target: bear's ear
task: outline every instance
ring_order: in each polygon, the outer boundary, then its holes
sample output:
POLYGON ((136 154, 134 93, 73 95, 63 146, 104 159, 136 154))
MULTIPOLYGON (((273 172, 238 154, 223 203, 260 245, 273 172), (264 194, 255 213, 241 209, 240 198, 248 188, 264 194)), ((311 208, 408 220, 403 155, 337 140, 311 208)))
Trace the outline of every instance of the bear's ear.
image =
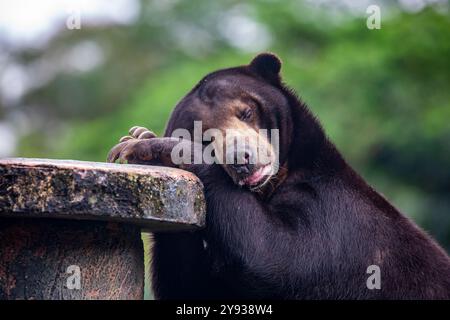
POLYGON ((282 63, 280 59, 274 54, 270 53, 261 53, 254 58, 249 65, 250 70, 261 76, 266 79, 272 82, 275 81, 275 82, 280 80, 280 75, 279 75, 281 68, 282 63))

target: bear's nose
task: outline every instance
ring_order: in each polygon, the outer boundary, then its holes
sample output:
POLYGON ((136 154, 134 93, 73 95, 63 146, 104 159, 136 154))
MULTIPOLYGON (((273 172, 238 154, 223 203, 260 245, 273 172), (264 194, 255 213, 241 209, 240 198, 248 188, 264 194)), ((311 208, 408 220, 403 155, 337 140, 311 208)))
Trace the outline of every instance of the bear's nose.
POLYGON ((236 173, 239 174, 249 174, 253 168, 254 166, 250 162, 251 155, 249 151, 245 151, 241 153, 237 152, 235 153, 234 162, 231 166, 236 173))
POLYGON ((249 174, 251 170, 250 166, 252 166, 249 164, 234 164, 230 166, 235 170, 236 173, 241 175, 242 174, 249 174))

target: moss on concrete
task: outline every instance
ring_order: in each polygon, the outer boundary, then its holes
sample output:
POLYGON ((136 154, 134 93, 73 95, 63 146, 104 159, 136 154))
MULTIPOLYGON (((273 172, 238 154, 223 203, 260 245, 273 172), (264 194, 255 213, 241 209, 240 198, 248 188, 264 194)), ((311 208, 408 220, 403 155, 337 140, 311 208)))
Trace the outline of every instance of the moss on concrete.
POLYGON ((205 203, 202 183, 192 174, 181 170, 163 167, 99 163, 75 161, 15 158, 0 160, 0 215, 20 217, 41 217, 122 221, 136 224, 152 231, 195 229, 203 226, 205 219, 205 203))

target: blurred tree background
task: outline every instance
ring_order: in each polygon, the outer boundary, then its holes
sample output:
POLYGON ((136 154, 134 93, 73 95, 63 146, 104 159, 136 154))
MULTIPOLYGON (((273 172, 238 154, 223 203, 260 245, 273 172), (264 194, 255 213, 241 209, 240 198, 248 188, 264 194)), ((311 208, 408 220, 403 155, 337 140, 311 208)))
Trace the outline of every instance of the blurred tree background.
POLYGON ((193 1, 167 0, 144 1, 132 0, 108 1, 0 0, 0 15, 0 157, 13 156, 56 158, 103 161, 109 149, 133 125, 147 126, 161 135, 173 107, 206 73, 224 67, 245 64, 259 51, 276 52, 284 60, 283 73, 285 82, 294 88, 320 119, 328 134, 355 169, 401 210, 413 219, 450 251, 450 17, 448 1, 436 0, 362 1, 335 1, 263 0, 250 2, 197 0, 193 1), (371 3, 381 7, 381 30, 368 30, 366 9, 371 3), (70 30, 65 23, 71 17, 78 17, 82 28, 70 30), (27 15, 35 5, 39 9, 46 5, 57 9, 32 12, 31 21, 27 15))

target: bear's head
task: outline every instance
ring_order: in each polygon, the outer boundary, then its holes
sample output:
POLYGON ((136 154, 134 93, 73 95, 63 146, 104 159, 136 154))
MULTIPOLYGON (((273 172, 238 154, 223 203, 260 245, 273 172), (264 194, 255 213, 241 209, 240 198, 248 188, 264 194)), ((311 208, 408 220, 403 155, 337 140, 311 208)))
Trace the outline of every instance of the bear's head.
POLYGON ((171 115, 166 131, 165 136, 177 136, 176 129, 185 129, 198 140, 197 136, 200 129, 202 142, 205 146, 214 152, 216 158, 236 184, 248 186, 252 189, 257 189, 270 180, 287 161, 293 140, 294 123, 296 116, 292 110, 292 103, 296 104, 296 97, 287 89, 282 84, 280 75, 281 61, 276 55, 269 53, 264 53, 255 57, 248 65, 219 70, 206 75, 178 104, 171 115))

